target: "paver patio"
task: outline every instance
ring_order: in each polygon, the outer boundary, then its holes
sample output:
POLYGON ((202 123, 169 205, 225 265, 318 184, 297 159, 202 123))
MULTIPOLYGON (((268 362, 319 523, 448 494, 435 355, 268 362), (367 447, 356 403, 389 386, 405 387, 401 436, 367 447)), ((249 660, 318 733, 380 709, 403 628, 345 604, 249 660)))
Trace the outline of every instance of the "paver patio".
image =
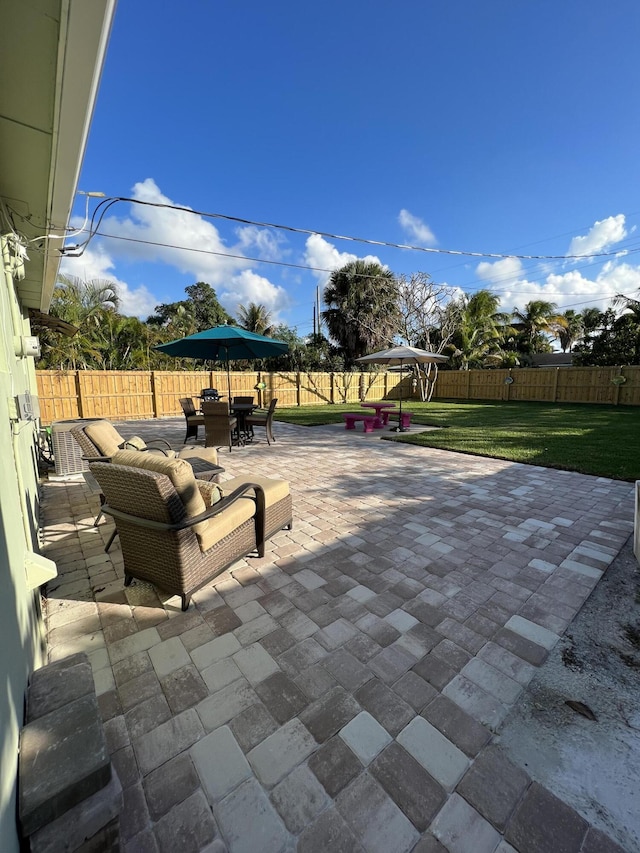
MULTIPOLYGON (((201 851, 239 853, 366 851, 370 853, 579 853, 620 851, 612 841, 504 757, 493 735, 632 531, 633 491, 629 483, 385 442, 333 428, 307 428, 276 424, 276 445, 259 444, 220 455, 226 478, 254 473, 288 479, 294 500, 294 528, 272 537, 264 557, 241 560, 195 595, 189 612, 180 613, 180 601, 139 582, 125 590, 119 540, 104 554, 112 522, 92 526, 99 503, 81 481, 46 482, 42 493, 45 553, 57 562, 60 575, 49 587, 46 614, 51 660, 82 650, 89 654, 112 760, 126 794, 120 829, 126 851, 201 851)), ((180 446, 184 431, 182 419, 121 424, 125 435, 163 436, 180 446)))

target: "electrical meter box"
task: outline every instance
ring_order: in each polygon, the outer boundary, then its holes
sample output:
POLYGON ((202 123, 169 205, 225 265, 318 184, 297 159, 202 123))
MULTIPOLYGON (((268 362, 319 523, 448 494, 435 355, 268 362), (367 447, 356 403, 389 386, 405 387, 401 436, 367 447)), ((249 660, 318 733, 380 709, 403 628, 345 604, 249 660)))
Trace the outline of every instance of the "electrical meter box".
POLYGON ((40 414, 38 398, 30 394, 29 392, 25 392, 25 394, 17 395, 16 400, 17 412, 19 420, 35 420, 39 418, 40 414))

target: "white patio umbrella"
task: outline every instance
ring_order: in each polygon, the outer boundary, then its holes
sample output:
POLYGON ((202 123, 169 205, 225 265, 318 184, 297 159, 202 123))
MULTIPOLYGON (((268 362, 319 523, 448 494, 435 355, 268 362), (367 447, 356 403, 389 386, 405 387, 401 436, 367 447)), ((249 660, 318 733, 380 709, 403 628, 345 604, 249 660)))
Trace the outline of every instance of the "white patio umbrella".
MULTIPOLYGON (((423 363, 437 363, 447 361, 448 357, 417 348, 406 346, 397 346, 392 348, 364 356, 355 360, 359 362, 393 365, 398 365, 402 368, 405 365, 413 365, 423 363)), ((401 389, 398 426, 391 430, 397 432, 408 431, 402 425, 402 391, 401 389)))

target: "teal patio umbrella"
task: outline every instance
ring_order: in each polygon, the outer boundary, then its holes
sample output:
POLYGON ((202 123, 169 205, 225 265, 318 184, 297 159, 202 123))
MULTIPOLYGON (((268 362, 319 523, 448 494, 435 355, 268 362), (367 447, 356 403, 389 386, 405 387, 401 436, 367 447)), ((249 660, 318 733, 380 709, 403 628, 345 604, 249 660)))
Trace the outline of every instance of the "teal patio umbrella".
POLYGON ((264 358, 285 354, 289 348, 287 343, 237 327, 226 325, 222 325, 164 344, 159 345, 154 348, 174 357, 188 357, 212 361, 226 362, 229 397, 231 397, 230 372, 229 363, 233 360, 264 358))

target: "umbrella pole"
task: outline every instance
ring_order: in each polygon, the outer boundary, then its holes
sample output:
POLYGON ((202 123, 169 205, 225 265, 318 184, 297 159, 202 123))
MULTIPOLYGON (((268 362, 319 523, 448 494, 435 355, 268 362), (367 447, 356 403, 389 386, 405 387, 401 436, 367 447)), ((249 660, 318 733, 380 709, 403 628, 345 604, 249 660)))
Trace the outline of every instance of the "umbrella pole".
POLYGON ((401 387, 401 391, 399 405, 399 417, 398 426, 393 428, 392 431, 399 432, 406 431, 402 426, 402 405, 403 397, 402 384, 402 380, 403 372, 402 374, 403 361, 404 360, 400 359, 400 371, 401 381, 400 383, 401 387))

